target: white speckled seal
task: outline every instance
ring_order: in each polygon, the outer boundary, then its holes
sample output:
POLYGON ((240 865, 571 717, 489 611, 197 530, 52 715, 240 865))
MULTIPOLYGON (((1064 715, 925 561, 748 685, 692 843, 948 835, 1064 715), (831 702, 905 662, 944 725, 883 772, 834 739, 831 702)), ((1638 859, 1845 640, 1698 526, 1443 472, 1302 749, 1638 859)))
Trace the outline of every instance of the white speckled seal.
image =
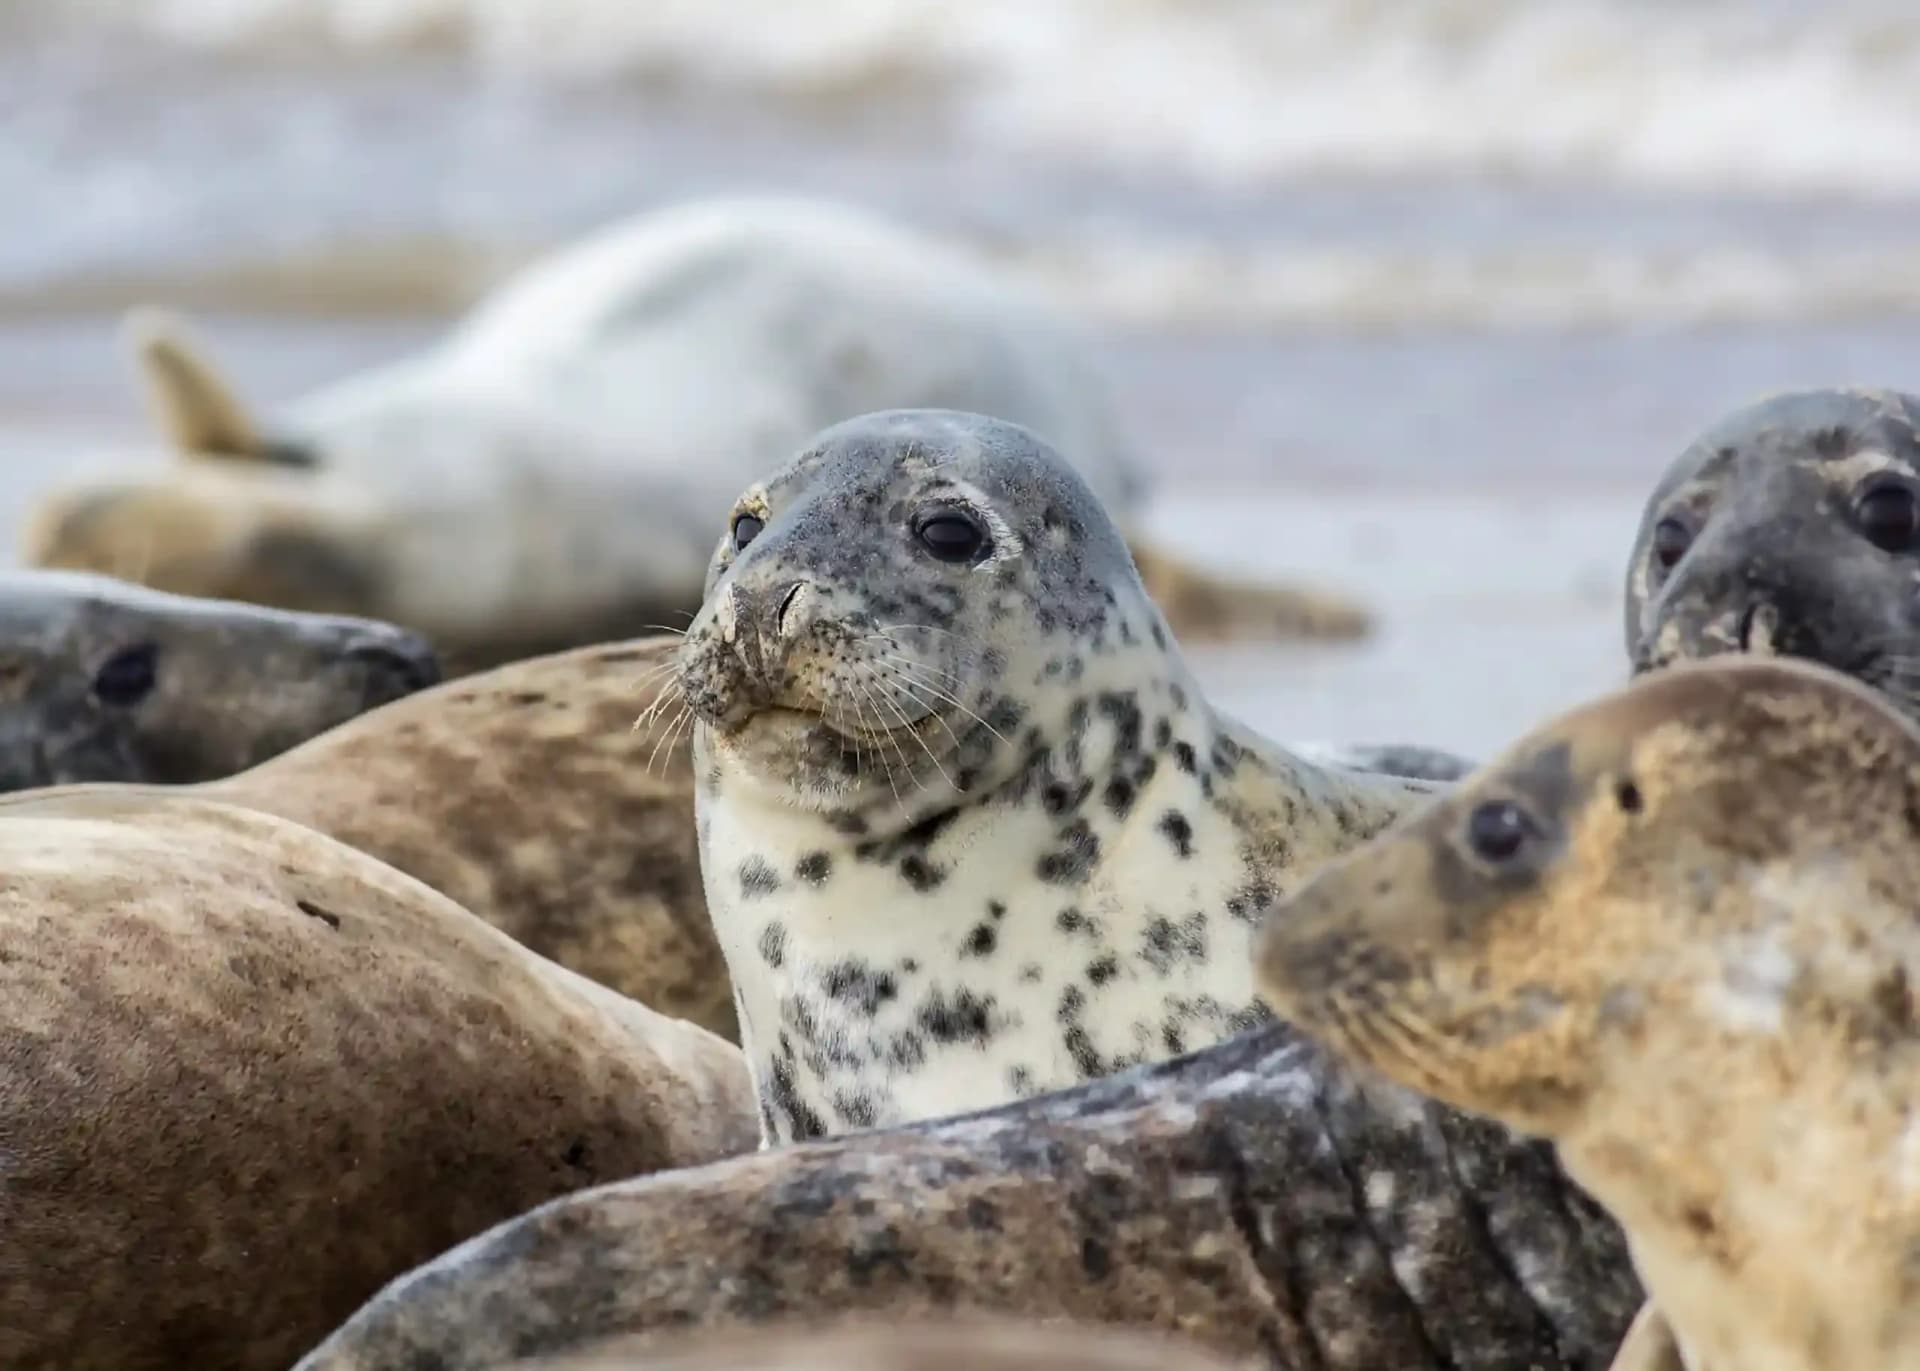
POLYGON ((889 411, 830 428, 777 475, 741 496, 710 569, 707 598, 681 649, 679 683, 693 716, 703 881, 733 979, 769 1138, 787 1140, 986 1107, 1211 1044, 1262 1019, 1249 968, 1249 938, 1270 903, 1315 864, 1379 830, 1432 788, 1427 783, 1318 768, 1265 743, 1207 706, 1138 578, 1121 535, 1071 466, 1027 429, 948 411, 889 411))

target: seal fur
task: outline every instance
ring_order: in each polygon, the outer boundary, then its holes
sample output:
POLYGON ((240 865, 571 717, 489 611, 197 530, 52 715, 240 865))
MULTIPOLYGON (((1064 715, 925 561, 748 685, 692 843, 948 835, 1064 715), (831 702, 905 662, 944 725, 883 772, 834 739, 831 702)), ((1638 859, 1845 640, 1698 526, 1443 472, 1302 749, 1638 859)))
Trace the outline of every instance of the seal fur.
POLYGON ((585 1184, 716 1159, 751 1146, 756 1136, 747 1077, 737 1051, 691 1025, 660 1016, 536 957, 417 882, 332 840, 281 819, 195 797, 99 790, 0 799, 0 1132, 5 1133, 5 1219, 0 1242, 0 1363, 12 1368, 283 1368, 392 1276, 499 1221, 585 1184))
POLYGON ((1218 1041, 1261 1018, 1247 966, 1246 941, 1265 908, 1309 867, 1380 829, 1431 788, 1424 783, 1315 767, 1270 745, 1208 706, 1097 498, 1050 445, 1011 423, 947 411, 891 411, 839 424, 737 502, 711 566, 707 601, 684 637, 678 685, 693 715, 700 849, 707 900, 737 993, 743 1043, 756 1073, 768 1136, 782 1141, 984 1107, 1218 1041), (927 543, 935 523, 971 545, 948 557, 927 543))
POLYGON ((1399 1082, 1553 1140, 1570 1173, 1620 1218, 1652 1297, 1692 1371, 1887 1371, 1920 1363, 1920 1123, 1920 1038, 1912 988, 1920 978, 1920 734, 1863 685, 1814 664, 1734 659, 1672 667, 1544 727, 1394 833, 1324 870, 1270 915, 1260 951, 1261 980, 1277 1011, 1399 1082))
POLYGON ((440 674, 435 653, 419 635, 370 620, 306 615, 243 604, 191 599, 96 575, 38 571, 0 571, 0 789, 13 790, 83 781, 197 782, 243 770, 360 713, 434 683, 440 674))
POLYGON ((571 1354, 617 1336, 666 1346, 692 1326, 711 1336, 757 1328, 774 1337, 851 1320, 971 1317, 1061 1320, 1181 1334, 1217 1355, 1291 1371, 1596 1371, 1619 1341, 1642 1298, 1617 1227, 1563 1176, 1545 1146, 1341 1069, 1286 1025, 1269 1025, 1202 1052, 979 1114, 761 1152, 701 1168, 581 1191, 507 1223, 394 1282, 305 1360, 298 1371, 479 1371, 518 1356, 571 1354))
MULTIPOLYGON (((958 406, 996 414, 1048 434, 1123 518, 1137 514, 1146 485, 1088 341, 1066 320, 1003 282, 984 262, 854 208, 796 198, 733 197, 680 205, 611 225, 512 277, 430 349, 308 395, 271 423, 250 418, 182 324, 149 311, 131 317, 127 336, 161 429, 180 459, 160 474, 110 472, 68 480, 39 502, 23 540, 29 563, 131 574, 172 591, 390 619, 425 631, 462 668, 630 635, 698 606, 709 520, 818 429, 864 411, 900 405, 958 406)), ((1331 591, 1240 583, 1211 574, 1143 538, 1137 544, 1150 586, 1190 637, 1358 636, 1370 628, 1365 608, 1331 591)))

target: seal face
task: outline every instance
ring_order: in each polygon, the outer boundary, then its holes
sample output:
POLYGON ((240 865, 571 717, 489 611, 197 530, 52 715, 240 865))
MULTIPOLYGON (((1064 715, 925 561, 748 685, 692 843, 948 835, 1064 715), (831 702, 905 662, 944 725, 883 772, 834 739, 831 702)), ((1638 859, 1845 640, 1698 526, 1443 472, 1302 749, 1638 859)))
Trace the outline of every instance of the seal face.
POLYGON ((1263 991, 1279 1013, 1397 1081, 1554 1141, 1570 1171, 1623 1222, 1639 1268, 1691 1367, 1892 1367, 1920 1364, 1920 1142, 1920 1029, 1912 988, 1920 972, 1920 735, 1857 682, 1812 664, 1733 660, 1663 670, 1536 733, 1393 834, 1327 867, 1270 915, 1257 956, 1263 991))
POLYGON ((94 781, 197 782, 237 773, 361 713, 437 682, 440 672, 434 651, 421 636, 374 620, 314 615, 172 595, 101 576, 39 571, 0 573, 0 790, 94 781))
POLYGON ((1321 771, 1271 748, 1209 710, 1137 577, 1122 537, 1069 465, 1024 428, 950 411, 891 411, 838 425, 736 505, 710 568, 707 601, 684 639, 678 680, 695 727, 696 801, 707 898, 739 998, 742 1040, 757 1074, 767 1134, 781 1140, 983 1107, 1209 1044, 1260 1019, 1244 960, 1249 929, 1295 871, 1381 827, 1429 787, 1420 782, 1321 771))
POLYGON ((1819 661, 1866 681, 1913 713, 1920 704, 1920 412, 1920 400, 1899 391, 1830 389, 1781 394, 1733 413, 1700 437, 1677 458, 1647 503, 1631 557, 1626 584, 1626 641, 1636 672, 1681 660, 1738 651, 1796 656, 1819 661))

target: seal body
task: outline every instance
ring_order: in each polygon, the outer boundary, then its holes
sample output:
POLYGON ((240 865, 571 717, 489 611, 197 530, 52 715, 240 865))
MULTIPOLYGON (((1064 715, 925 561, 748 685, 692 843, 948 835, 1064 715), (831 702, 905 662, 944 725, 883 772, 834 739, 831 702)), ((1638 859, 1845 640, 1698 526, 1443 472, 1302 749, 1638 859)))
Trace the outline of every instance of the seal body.
POLYGON ((13 790, 83 781, 195 782, 236 773, 365 711, 436 682, 440 669, 432 647, 415 633, 365 619, 309 615, 232 602, 214 602, 173 595, 97 575, 39 571, 0 572, 0 789, 13 790))
POLYGON ((0 943, 0 1127, 6 1139, 5 1221, 0 1240, 0 1363, 10 1368, 283 1368, 392 1276, 499 1221, 584 1184, 718 1158, 751 1146, 756 1136, 747 1075, 736 1050, 694 1027, 651 1012, 533 955, 440 896, 375 860, 293 823, 196 797, 103 790, 0 800, 0 943))
POLYGON ((1913 713, 1920 686, 1920 400, 1898 391, 1829 389, 1781 394, 1739 410, 1709 429, 1678 457, 1648 500, 1629 563, 1625 600, 1627 648, 1636 671, 1729 652, 1787 655, 1815 660, 1864 680, 1913 713))
MULTIPOLYGON (((1145 486, 1088 342, 1066 320, 1009 287, 983 264, 886 221, 823 202, 745 198, 683 205, 610 226, 512 278, 429 351, 309 395, 269 425, 250 418, 178 326, 149 316, 135 322, 134 344, 163 428, 184 460, 159 476, 84 478, 50 494, 31 519, 24 545, 30 563, 131 573, 167 589, 310 609, 374 614, 427 631, 458 664, 473 665, 631 635, 697 607, 712 518, 818 429, 861 412, 899 404, 959 406, 996 414, 1048 434, 1113 510, 1134 512, 1145 486)), ((1236 586, 1156 552, 1157 587, 1201 633, 1354 634, 1367 626, 1359 606, 1309 590, 1236 586)))
POLYGON ((742 1036, 757 1075, 768 1136, 784 1140, 983 1107, 1212 1043, 1258 1020, 1245 943, 1262 912, 1303 869, 1380 828, 1423 796, 1424 783, 1314 768, 1210 710, 1134 572, 1124 541, 1068 464, 1026 429, 976 416, 916 410, 867 416, 827 431, 777 475, 742 495, 713 562, 708 600, 683 641, 679 685, 693 714, 701 856, 708 901, 737 992, 742 1036))
POLYGON ((1294 1371, 1589 1371, 1604 1366, 1642 1299, 1618 1229, 1554 1164, 1550 1148, 1343 1069, 1286 1025, 1269 1025, 1204 1051, 975 1115, 759 1152, 702 1168, 584 1190, 506 1223, 391 1284, 300 1364, 300 1371, 373 1371, 416 1366, 479 1371, 523 1357, 583 1355, 611 1338, 670 1351, 690 1328, 715 1339, 747 1330, 797 1341, 805 1328, 884 1320, 975 1318, 1096 1324, 1131 1335, 1174 1332, 1238 1363, 1294 1371))
MULTIPOLYGON (((1259 954, 1263 986, 1279 1013, 1396 1080, 1554 1141, 1570 1172, 1623 1222, 1636 1262, 1685 1365, 1698 1371, 1920 1366, 1920 1190, 1914 1169, 1920 1045, 1912 988, 1920 974, 1920 735, 1868 689, 1822 666, 1741 660, 1671 667, 1536 732, 1400 830, 1324 870, 1270 915, 1259 954)), ((1654 1324, 1637 1331, 1634 1355, 1655 1366, 1672 1350, 1654 1324)))

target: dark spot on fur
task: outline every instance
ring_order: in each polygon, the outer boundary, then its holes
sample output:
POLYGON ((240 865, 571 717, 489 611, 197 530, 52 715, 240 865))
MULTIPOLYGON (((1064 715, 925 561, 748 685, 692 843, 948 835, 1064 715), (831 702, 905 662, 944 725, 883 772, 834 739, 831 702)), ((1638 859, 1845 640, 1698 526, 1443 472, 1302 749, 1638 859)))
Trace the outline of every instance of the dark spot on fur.
POLYGON ((1037 865, 1037 872, 1041 879, 1053 884, 1078 884, 1086 880, 1099 856, 1100 844, 1085 819, 1076 819, 1061 831, 1062 848, 1041 857, 1037 865))
POLYGON ((322 922, 331 929, 338 930, 341 926, 341 917, 314 903, 300 899, 296 903, 298 909, 304 914, 322 922))
POLYGON ((764 962, 771 968, 778 969, 783 965, 787 934, 783 924, 777 920, 769 923, 763 928, 759 941, 759 950, 764 962))
POLYGON ((1134 802, 1135 790, 1132 782, 1123 777, 1114 777, 1105 788, 1103 797, 1107 808, 1115 818, 1124 819, 1130 811, 1134 802))
POLYGON ((920 1006, 917 1022, 930 1038, 939 1043, 948 1044, 967 1042, 983 1045, 992 1037, 995 1029, 993 1012, 994 996, 981 997, 963 988, 948 996, 936 991, 920 1006))
POLYGON ((531 706, 545 702, 549 697, 543 692, 520 692, 512 694, 509 698, 511 704, 521 707, 531 706))
POLYGON ((898 997, 898 981, 892 972, 875 971, 866 963, 857 959, 847 959, 828 967, 822 978, 822 988, 828 996, 851 1007, 864 1017, 873 1018, 881 1006, 898 997))
POLYGON ((1197 770, 1197 760, 1195 751, 1189 743, 1182 741, 1175 744, 1173 748, 1176 763, 1183 772, 1194 774, 1197 770))
POLYGON ((1089 964, 1087 968, 1087 976, 1090 983, 1096 987, 1104 986, 1118 974, 1118 960, 1111 953, 1089 964))
POLYGON ((1175 810, 1167 810, 1158 824, 1159 831, 1167 838, 1181 858, 1190 858, 1193 854, 1191 825, 1184 815, 1175 810))
POLYGON ((738 878, 743 899, 751 899, 761 897, 775 892, 781 887, 776 871, 760 856, 752 856, 742 862, 738 870, 738 878))
POLYGON ((816 885, 824 884, 831 872, 831 856, 822 850, 805 856, 795 866, 794 874, 797 879, 816 885))
POLYGON ((1093 1237, 1089 1237, 1083 1240, 1081 1251, 1082 1266, 1087 1275, 1096 1279, 1105 1278, 1111 1271, 1111 1255, 1105 1243, 1093 1237))
POLYGON ((1155 724, 1154 736, 1156 749, 1164 750, 1172 744, 1172 733, 1170 721, 1162 717, 1155 724))
POLYGON ((963 943, 961 949, 961 956, 983 957, 992 953, 997 945, 997 933, 990 923, 981 923, 974 928, 963 943))
POLYGON ((899 865, 899 873, 916 891, 924 893, 937 887, 946 879, 947 868, 929 864, 925 859, 916 853, 902 859, 899 865))
POLYGON ((1631 779, 1620 781, 1616 789, 1616 799, 1621 810, 1628 813, 1639 813, 1643 804, 1641 793, 1636 785, 1631 779))
POLYGON ((586 1169, 588 1164, 589 1148, 586 1140, 582 1138, 574 1138, 562 1158, 567 1166, 578 1169, 586 1169))

